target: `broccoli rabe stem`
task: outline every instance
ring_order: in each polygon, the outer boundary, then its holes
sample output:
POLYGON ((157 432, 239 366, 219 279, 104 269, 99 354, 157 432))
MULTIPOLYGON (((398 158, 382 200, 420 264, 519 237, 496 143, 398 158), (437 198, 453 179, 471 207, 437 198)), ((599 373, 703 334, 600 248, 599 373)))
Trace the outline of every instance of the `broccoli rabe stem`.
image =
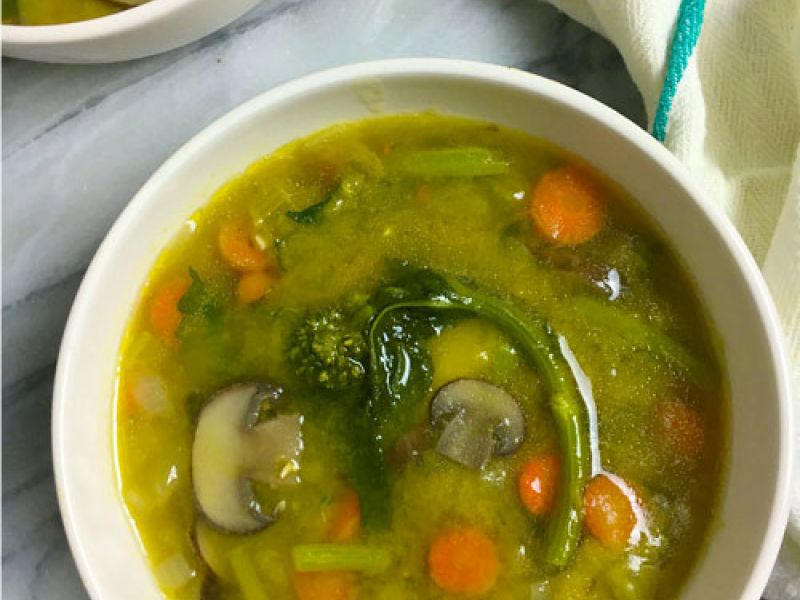
MULTIPOLYGON (((581 395, 569 366, 560 349, 557 337, 544 322, 521 311, 513 305, 488 295, 456 279, 443 276, 427 271, 431 281, 437 282, 436 289, 426 289, 427 298, 401 301, 383 307, 374 318, 368 335, 371 395, 373 399, 380 398, 381 374, 377 367, 379 363, 377 336, 382 320, 395 310, 453 310, 471 313, 494 323, 515 340, 520 348, 541 374, 549 390, 551 410, 556 423, 560 447, 561 477, 560 493, 548 525, 546 537, 546 561, 555 566, 565 566, 579 544, 582 526, 582 494, 591 472, 592 461, 587 406, 581 395)), ((374 418, 390 408, 373 403, 370 407, 374 418)))
POLYGON ((559 346, 557 336, 542 322, 527 315, 512 305, 481 293, 451 278, 448 282, 455 293, 469 300, 464 308, 492 321, 512 337, 543 377, 549 389, 549 404, 556 426, 560 448, 561 480, 557 500, 547 526, 545 556, 547 563, 562 567, 568 563, 580 541, 583 518, 583 490, 591 475, 592 455, 586 401, 581 395, 569 366, 559 346))

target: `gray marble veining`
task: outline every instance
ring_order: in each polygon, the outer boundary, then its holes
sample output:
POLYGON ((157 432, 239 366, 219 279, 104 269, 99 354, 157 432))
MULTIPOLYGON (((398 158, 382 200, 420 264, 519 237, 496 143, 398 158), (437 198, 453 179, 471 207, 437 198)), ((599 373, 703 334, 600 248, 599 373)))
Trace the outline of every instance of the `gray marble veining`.
POLYGON ((3 59, 2 185, 3 383, 2 453, 3 457, 3 590, 7 599, 72 599, 87 598, 68 551, 57 508, 50 453, 50 408, 54 365, 66 317, 88 263, 114 219, 158 165, 204 126, 245 100, 280 83, 327 67, 380 58, 430 56, 478 60, 516 66, 563 82, 600 99, 642 125, 644 118, 641 100, 612 45, 536 0, 366 0, 356 3, 339 0, 268 1, 212 37, 164 55, 121 64, 94 66, 58 66, 3 59))

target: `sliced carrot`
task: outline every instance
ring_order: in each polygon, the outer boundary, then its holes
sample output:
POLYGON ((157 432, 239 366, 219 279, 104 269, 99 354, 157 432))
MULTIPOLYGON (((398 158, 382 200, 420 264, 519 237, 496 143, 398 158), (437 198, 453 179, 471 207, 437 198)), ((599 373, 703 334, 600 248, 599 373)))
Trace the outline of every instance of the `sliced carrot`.
POLYGON ((527 461, 523 467, 518 480, 519 494, 523 503, 530 512, 536 515, 544 515, 550 512, 554 503, 558 487, 560 467, 557 457, 553 454, 545 454, 533 458, 527 461))
POLYGON ((350 541, 358 537, 360 533, 361 523, 361 510, 359 496, 353 489, 347 489, 335 504, 326 537, 329 541, 336 542, 350 541))
POLYGON ((158 289, 150 302, 149 313, 150 324, 155 333, 165 342, 172 344, 175 340, 175 335, 182 319, 182 314, 178 308, 178 303, 188 289, 191 282, 187 277, 181 277, 167 282, 158 289))
POLYGON ((687 458, 694 458, 700 454, 704 446, 705 430, 704 424, 701 416, 695 409, 683 402, 674 400, 670 400, 658 404, 659 419, 657 420, 660 432, 670 450, 687 458))
POLYGON ((268 266, 268 255, 256 245, 248 228, 240 222, 229 222, 221 226, 218 235, 218 246, 221 254, 226 263, 234 269, 240 271, 248 271, 261 270, 268 266))
POLYGON ((351 600, 356 597, 356 578, 354 573, 339 571, 321 571, 317 572, 296 572, 293 576, 293 584, 298 600, 351 600))
POLYGON ((606 215, 606 209, 600 188, 587 172, 572 165, 556 169, 542 176, 534 188, 530 208, 530 213, 537 231, 546 238, 559 245, 576 245, 586 242, 596 235, 603 226, 606 215))
POLYGON ((590 481, 585 490, 584 499, 585 523, 591 534, 595 537, 606 547, 612 550, 621 551, 625 549, 637 520, 636 514, 629 494, 633 493, 630 488, 623 490, 616 482, 606 475, 599 475, 590 481))
POLYGON ((449 592, 470 595, 480 595, 489 591, 495 584, 500 567, 494 543, 480 530, 471 527, 464 529, 450 529, 441 534, 432 544, 429 550, 428 558, 429 576, 442 589, 449 592))
POLYGON ((125 416, 132 416, 138 414, 140 410, 140 405, 133 392, 127 385, 121 393, 121 403, 122 411, 125 416))
POLYGON ((243 273, 240 278, 237 287, 237 298, 244 303, 251 303, 259 300, 265 295, 273 280, 273 276, 267 270, 260 270, 258 271, 251 271, 243 273))

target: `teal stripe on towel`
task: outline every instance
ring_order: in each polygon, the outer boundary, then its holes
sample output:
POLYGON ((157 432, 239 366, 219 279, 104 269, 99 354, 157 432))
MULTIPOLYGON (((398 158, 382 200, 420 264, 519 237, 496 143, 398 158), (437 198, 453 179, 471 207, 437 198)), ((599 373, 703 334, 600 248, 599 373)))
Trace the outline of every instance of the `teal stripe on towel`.
POLYGON ((668 118, 677 89, 699 37, 701 32, 704 14, 705 0, 682 0, 680 7, 667 65, 666 75, 653 123, 652 135, 662 143, 666 137, 668 118))

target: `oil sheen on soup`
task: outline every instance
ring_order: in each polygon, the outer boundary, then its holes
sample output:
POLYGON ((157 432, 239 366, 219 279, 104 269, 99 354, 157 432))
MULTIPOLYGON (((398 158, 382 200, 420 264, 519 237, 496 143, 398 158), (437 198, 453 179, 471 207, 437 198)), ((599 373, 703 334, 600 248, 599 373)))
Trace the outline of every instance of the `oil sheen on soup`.
POLYGON ((161 590, 172 599, 320 600, 483 597, 534 600, 652 600, 678 597, 709 532, 724 466, 725 396, 709 323, 674 252, 624 193, 582 161, 538 139, 487 123, 433 114, 413 114, 342 124, 287 145, 229 182, 190 221, 153 267, 123 344, 117 398, 117 440, 120 487, 129 514, 161 590))

